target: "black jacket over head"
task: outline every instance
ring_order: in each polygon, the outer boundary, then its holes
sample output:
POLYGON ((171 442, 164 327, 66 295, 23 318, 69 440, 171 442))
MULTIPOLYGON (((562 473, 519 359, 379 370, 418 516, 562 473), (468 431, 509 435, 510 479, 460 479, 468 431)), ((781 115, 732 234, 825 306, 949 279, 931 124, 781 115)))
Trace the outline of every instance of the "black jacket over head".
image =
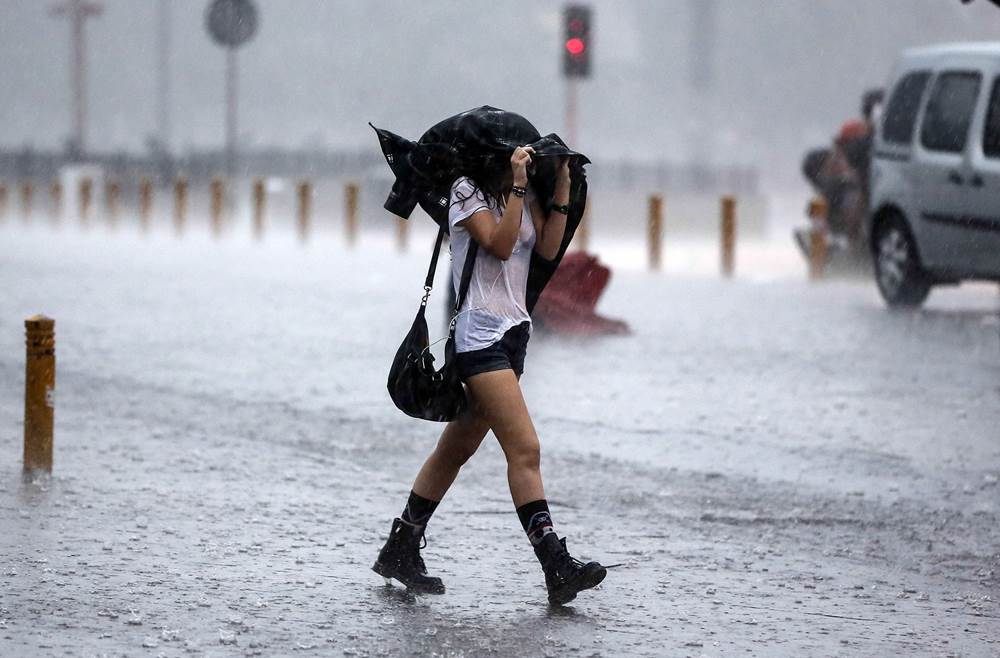
POLYGON ((529 180, 539 199, 545 204, 554 194, 558 157, 569 157, 571 182, 569 208, 566 232, 556 259, 549 261, 533 253, 529 272, 526 295, 527 309, 530 313, 563 256, 583 216, 587 192, 585 165, 591 163, 587 157, 572 150, 554 133, 542 137, 532 124, 520 115, 488 106, 482 106, 445 119, 425 132, 416 143, 388 131, 372 126, 378 135, 382 151, 396 179, 384 205, 388 211, 407 220, 417 204, 445 231, 449 230, 448 213, 451 187, 455 180, 470 172, 507 166, 516 146, 530 146, 535 150, 533 172, 529 176, 529 180))

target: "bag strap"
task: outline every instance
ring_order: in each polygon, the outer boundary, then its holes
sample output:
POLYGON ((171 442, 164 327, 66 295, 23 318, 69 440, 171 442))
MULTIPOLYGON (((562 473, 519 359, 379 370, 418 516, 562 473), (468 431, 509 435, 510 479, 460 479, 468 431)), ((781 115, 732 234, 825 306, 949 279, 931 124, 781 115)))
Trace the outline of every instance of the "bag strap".
POLYGON ((431 292, 433 288, 433 283, 439 256, 445 233, 444 229, 440 228, 437 236, 424 286, 424 294, 420 305, 425 308, 431 292))
MULTIPOLYGON (((478 250, 478 244, 470 235, 466 260, 464 265, 455 307, 452 315, 456 317, 460 310, 466 296, 469 288, 478 250)), ((454 330, 454 325, 451 329, 454 330)))
MULTIPOLYGON (((460 283, 459 289, 453 315, 457 315, 467 294, 470 284, 479 245, 470 236, 469 245, 460 283)), ((424 286, 424 295, 421 301, 421 306, 425 308, 433 287, 433 283, 439 256, 445 234, 445 229, 441 228, 436 239, 424 286)))

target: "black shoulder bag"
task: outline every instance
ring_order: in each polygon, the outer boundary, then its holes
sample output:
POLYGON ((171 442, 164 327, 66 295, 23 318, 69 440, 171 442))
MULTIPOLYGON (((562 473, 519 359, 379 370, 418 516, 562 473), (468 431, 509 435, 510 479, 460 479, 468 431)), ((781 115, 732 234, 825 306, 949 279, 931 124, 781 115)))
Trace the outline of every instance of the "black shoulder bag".
POLYGON ((402 411, 412 417, 441 422, 453 421, 466 409, 468 404, 463 386, 454 366, 455 348, 454 344, 455 320, 467 293, 473 271, 478 246, 475 240, 471 239, 460 282, 456 303, 449 326, 449 333, 445 350, 445 365, 439 370, 434 369, 434 358, 430 350, 428 329, 425 317, 426 305, 431 292, 439 254, 445 233, 443 227, 438 234, 425 283, 423 296, 418 311, 410 329, 396 353, 389 373, 387 387, 394 404, 402 411))

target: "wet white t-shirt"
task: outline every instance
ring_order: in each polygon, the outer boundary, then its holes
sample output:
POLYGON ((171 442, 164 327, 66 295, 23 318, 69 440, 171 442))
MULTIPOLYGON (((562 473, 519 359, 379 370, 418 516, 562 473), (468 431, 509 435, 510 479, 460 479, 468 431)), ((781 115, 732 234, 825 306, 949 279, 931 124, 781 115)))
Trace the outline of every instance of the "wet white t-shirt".
MULTIPOLYGON (((528 273, 536 236, 529 203, 532 193, 529 187, 523 208, 518 238, 510 258, 505 262, 497 258, 479 246, 467 295, 456 319, 455 343, 457 352, 467 352, 485 348, 500 340, 507 330, 530 319, 525 303, 528 273)), ((453 286, 457 294, 469 244, 472 239, 463 222, 476 212, 484 209, 493 215, 497 223, 501 221, 502 211, 488 203, 483 192, 475 188, 469 178, 463 177, 456 180, 451 189, 449 215, 453 286)))

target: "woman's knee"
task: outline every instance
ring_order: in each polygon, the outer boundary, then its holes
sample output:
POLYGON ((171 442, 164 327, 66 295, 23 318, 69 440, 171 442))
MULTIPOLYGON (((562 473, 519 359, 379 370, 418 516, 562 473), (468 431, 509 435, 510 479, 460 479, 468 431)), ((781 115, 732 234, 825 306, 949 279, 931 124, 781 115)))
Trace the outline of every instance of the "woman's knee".
POLYGON ((506 456, 509 467, 518 469, 539 470, 540 466, 540 445, 536 437, 518 443, 517 446, 507 450, 506 456))
POLYGON ((472 457, 475 454, 478 444, 473 447, 466 444, 455 444, 457 445, 439 446, 437 450, 439 460, 451 468, 458 469, 465 465, 472 457))

